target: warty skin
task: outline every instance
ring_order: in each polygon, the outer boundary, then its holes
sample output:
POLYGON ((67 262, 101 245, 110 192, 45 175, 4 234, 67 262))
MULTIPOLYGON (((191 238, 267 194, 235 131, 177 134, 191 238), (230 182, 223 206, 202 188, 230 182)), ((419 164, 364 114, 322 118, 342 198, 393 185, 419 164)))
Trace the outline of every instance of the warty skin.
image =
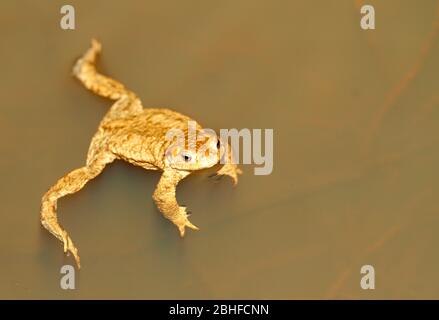
MULTIPOLYGON (((176 187, 180 181, 195 171, 211 167, 217 164, 222 156, 223 147, 215 139, 210 142, 209 150, 220 149, 215 157, 205 157, 196 153, 190 148, 175 148, 171 155, 168 151, 173 142, 165 138, 167 132, 172 129, 179 129, 187 134, 189 121, 195 121, 190 118, 172 110, 161 108, 144 108, 139 98, 122 84, 113 79, 98 73, 95 66, 97 57, 101 50, 101 44, 93 38, 91 46, 87 51, 76 63, 73 69, 74 76, 81 81, 86 88, 96 94, 115 101, 101 122, 96 133, 92 139, 87 156, 86 165, 69 173, 57 181, 46 193, 42 198, 41 215, 41 222, 43 226, 63 243, 65 252, 73 255, 79 269, 80 267, 80 258, 76 247, 67 232, 58 222, 56 208, 58 199, 66 195, 75 193, 82 189, 86 183, 100 174, 107 165, 117 159, 123 160, 148 170, 159 170, 163 172, 152 197, 163 216, 176 225, 181 236, 185 236, 185 227, 198 230, 196 226, 189 221, 186 207, 178 205, 176 198, 176 187), (172 161, 176 157, 181 161, 172 161)), ((226 154, 224 164, 215 175, 220 176, 229 175, 236 184, 241 171, 232 160, 231 147, 227 145, 229 152, 226 154)), ((196 132, 201 133, 202 127, 196 122, 196 132)))

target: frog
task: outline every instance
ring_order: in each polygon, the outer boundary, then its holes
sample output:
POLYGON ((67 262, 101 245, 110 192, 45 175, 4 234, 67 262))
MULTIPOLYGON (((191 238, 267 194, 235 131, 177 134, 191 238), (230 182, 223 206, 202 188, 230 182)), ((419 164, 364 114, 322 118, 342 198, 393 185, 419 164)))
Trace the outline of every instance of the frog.
POLYGON ((179 182, 194 172, 220 165, 220 169, 210 176, 218 179, 228 175, 236 186, 239 176, 242 172, 234 159, 230 143, 219 138, 205 137, 196 143, 196 147, 207 143, 207 150, 216 150, 217 152, 200 153, 187 143, 176 145, 174 140, 167 138, 167 133, 178 128, 183 133, 188 141, 190 123, 195 123, 196 134, 202 133, 204 129, 199 123, 188 116, 167 108, 144 108, 139 97, 120 82, 98 72, 96 64, 103 47, 98 40, 92 38, 90 46, 74 65, 73 74, 85 88, 97 95, 112 100, 113 104, 102 119, 88 149, 85 165, 68 173, 57 181, 42 197, 40 219, 42 226, 62 242, 64 251, 67 255, 72 254, 79 270, 81 264, 78 249, 67 232, 58 221, 57 203, 60 198, 78 192, 91 180, 98 176, 106 166, 116 160, 121 160, 148 170, 159 170, 161 175, 152 197, 159 211, 178 228, 180 236, 184 237, 186 228, 200 230, 189 219, 190 212, 187 207, 178 203, 176 197, 176 189, 179 182))

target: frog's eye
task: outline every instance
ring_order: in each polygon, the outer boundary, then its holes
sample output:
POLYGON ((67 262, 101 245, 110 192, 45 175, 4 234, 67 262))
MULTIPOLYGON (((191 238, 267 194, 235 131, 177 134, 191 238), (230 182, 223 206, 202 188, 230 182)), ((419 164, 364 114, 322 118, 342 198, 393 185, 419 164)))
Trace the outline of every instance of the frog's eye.
POLYGON ((183 158, 185 162, 190 162, 192 158, 191 157, 191 156, 187 154, 183 154, 182 157, 183 158))

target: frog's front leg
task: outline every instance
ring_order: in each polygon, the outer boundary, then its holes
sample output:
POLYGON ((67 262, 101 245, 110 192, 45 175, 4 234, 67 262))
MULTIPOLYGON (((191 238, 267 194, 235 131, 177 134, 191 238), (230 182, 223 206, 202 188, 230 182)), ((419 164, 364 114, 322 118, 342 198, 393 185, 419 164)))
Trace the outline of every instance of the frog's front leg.
POLYGON ((166 218, 175 224, 178 228, 181 236, 184 236, 185 232, 185 227, 188 227, 194 230, 199 230, 199 228, 192 224, 188 219, 188 214, 185 206, 179 206, 176 199, 176 186, 181 180, 191 173, 187 171, 181 171, 173 169, 165 169, 155 190, 153 196, 153 198, 158 208, 166 218))
POLYGON ((238 181, 238 174, 242 174, 242 170, 238 168, 230 144, 228 144, 221 148, 220 153, 221 162, 223 165, 220 170, 210 176, 216 179, 222 177, 226 175, 232 178, 234 185, 236 185, 238 181))
POLYGON ((238 168, 236 164, 228 163, 227 163, 223 165, 221 169, 214 174, 213 177, 221 178, 221 177, 226 175, 232 178, 234 186, 235 185, 236 185, 238 181, 238 175, 241 174, 242 174, 242 170, 238 168))

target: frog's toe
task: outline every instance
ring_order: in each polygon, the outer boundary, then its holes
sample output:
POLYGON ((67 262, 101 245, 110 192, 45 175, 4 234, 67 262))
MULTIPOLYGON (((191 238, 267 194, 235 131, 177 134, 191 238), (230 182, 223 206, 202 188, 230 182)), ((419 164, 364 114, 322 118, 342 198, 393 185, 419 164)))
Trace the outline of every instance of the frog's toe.
POLYGON ((185 228, 187 227, 193 230, 199 230, 199 228, 193 224, 188 220, 183 224, 177 226, 179 230, 180 236, 183 237, 184 237, 185 233, 185 228))
POLYGON ((187 227, 193 230, 199 230, 199 228, 193 224, 188 220, 187 219, 186 225, 187 227))
POLYGON ((93 50, 97 52, 101 52, 102 48, 102 46, 100 42, 95 38, 94 37, 91 41, 91 45, 93 50))
POLYGON ((183 207, 179 207, 181 208, 180 216, 172 222, 178 227, 180 235, 182 238, 185 234, 185 228, 187 227, 193 230, 199 230, 199 228, 193 224, 188 220, 188 216, 192 213, 189 211, 185 209, 187 208, 183 207))
POLYGON ((238 181, 238 175, 242 174, 242 170, 238 168, 235 164, 225 164, 219 171, 214 174, 209 176, 215 180, 219 180, 221 177, 225 176, 229 176, 232 180, 234 185, 236 185, 238 181))
POLYGON ((71 253, 73 256, 78 267, 79 269, 80 267, 80 258, 78 252, 78 250, 73 243, 73 242, 70 237, 67 233, 65 230, 62 236, 62 239, 64 247, 64 253, 71 253))

